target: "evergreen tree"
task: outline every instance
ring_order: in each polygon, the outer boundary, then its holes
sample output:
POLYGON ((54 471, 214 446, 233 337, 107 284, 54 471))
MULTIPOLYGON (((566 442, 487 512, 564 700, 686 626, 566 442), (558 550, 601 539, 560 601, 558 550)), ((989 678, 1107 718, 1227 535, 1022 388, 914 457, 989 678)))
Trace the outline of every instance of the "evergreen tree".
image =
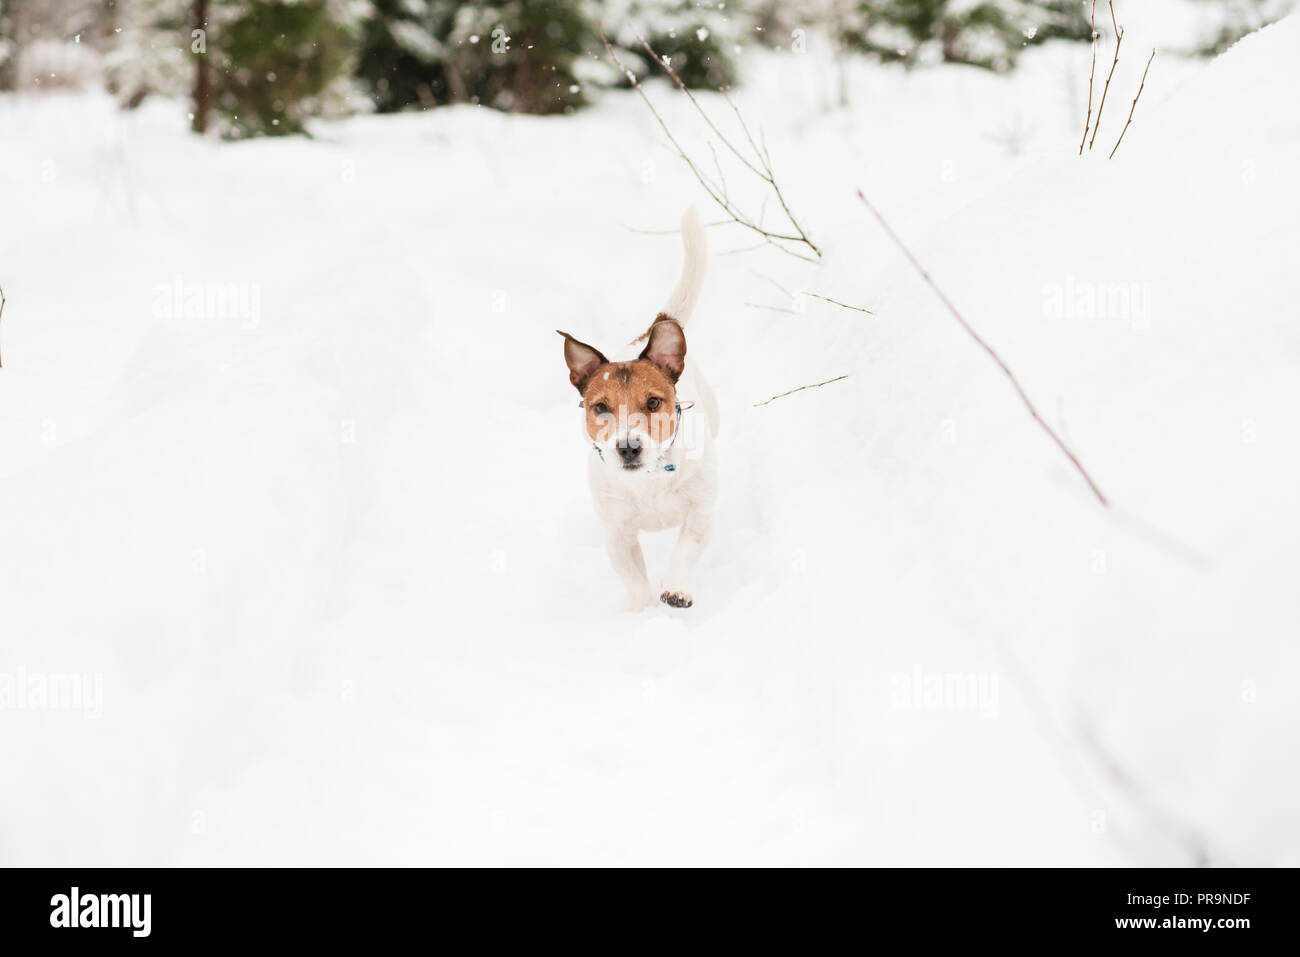
MULTIPOLYGON (((651 64, 638 39, 645 39, 660 56, 667 58, 673 69, 688 87, 708 89, 727 87, 736 82, 737 74, 732 57, 741 26, 753 26, 750 16, 729 9, 725 3, 701 3, 690 0, 606 0, 605 15, 613 40, 637 62, 648 68, 651 64)), ((620 53, 620 58, 627 62, 629 58, 620 53)), ((648 71, 652 76, 658 69, 648 71)))
POLYGON ((223 0, 211 4, 207 55, 212 57, 213 105, 226 121, 225 135, 235 138, 256 135, 282 135, 304 131, 305 120, 341 104, 346 98, 346 82, 354 64, 357 23, 343 0, 244 0, 236 4, 223 0))
POLYGON ((1196 53, 1207 56, 1215 56, 1225 51, 1244 36, 1282 18, 1296 8, 1296 0, 1224 0, 1215 0, 1216 5, 1222 7, 1219 23, 1207 40, 1196 48, 1196 53))
POLYGON ((223 135, 232 138, 301 132, 308 117, 340 111, 347 103, 355 57, 358 18, 351 0, 118 0, 117 16, 120 29, 108 59, 109 89, 127 94, 134 103, 151 91, 192 100, 195 131, 204 132, 208 111, 201 107, 206 100, 223 135))
POLYGON ((1011 69, 1023 47, 1056 38, 1087 40, 1092 35, 1079 0, 988 0, 972 4, 958 0, 862 0, 842 28, 843 38, 850 46, 866 50, 885 60, 900 60, 910 65, 931 60, 968 64, 999 71, 1011 69))
POLYGON ((565 112, 585 103, 577 65, 598 43, 598 0, 376 0, 364 25, 360 72, 378 109, 391 110, 414 104, 425 106, 464 102, 478 103, 505 110, 536 113, 565 112))
POLYGON ((606 65, 598 31, 603 23, 625 62, 644 73, 651 72, 648 58, 635 38, 642 37, 669 60, 688 85, 709 88, 731 85, 737 79, 731 55, 737 38, 736 17, 723 0, 706 3, 683 0, 374 0, 364 24, 359 74, 380 111, 457 102, 479 103, 502 109, 538 113, 566 112, 586 103, 585 88, 594 82, 622 83, 626 80, 606 65))
POLYGON ((16 24, 10 0, 0 0, 0 91, 12 89, 15 82, 15 71, 17 56, 16 24))
POLYGON ((107 83, 110 91, 123 94, 137 104, 148 93, 179 94, 187 91, 192 69, 187 53, 191 42, 190 0, 117 0, 113 7, 116 33, 106 57, 107 83))
POLYGON ((447 48, 439 38, 448 35, 452 20, 450 5, 431 0, 372 0, 371 9, 362 23, 358 74, 377 109, 386 112, 417 104, 426 107, 449 101, 450 95, 443 63, 447 48))

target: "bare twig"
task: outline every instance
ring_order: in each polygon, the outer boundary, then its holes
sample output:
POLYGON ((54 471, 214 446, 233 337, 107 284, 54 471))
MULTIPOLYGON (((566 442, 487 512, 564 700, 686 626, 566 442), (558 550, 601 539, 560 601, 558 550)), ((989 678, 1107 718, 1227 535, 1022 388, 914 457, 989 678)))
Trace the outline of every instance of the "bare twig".
POLYGON ((1095 26, 1095 14, 1096 0, 1092 0, 1090 23, 1091 29, 1092 63, 1090 71, 1088 104, 1083 133, 1079 149, 1079 155, 1082 155, 1088 136, 1091 120, 1097 45, 1097 34, 1095 26))
POLYGON ((721 188, 723 196, 729 199, 729 195, 725 176, 720 163, 715 148, 710 140, 707 144, 710 151, 721 188))
POLYGON ((791 210, 775 177, 769 152, 767 146, 764 132, 760 129, 760 145, 756 144, 742 115, 726 89, 718 90, 733 111, 740 126, 751 146, 761 157, 761 161, 766 174, 764 178, 769 185, 794 229, 798 232, 801 239, 820 258, 821 252, 800 226, 791 210))
MULTIPOLYGON (((2 287, 0 287, 0 319, 2 319, 4 307, 6 300, 2 287)), ((0 367, 2 367, 2 362, 0 362, 0 367)))
POLYGON ((1092 150, 1100 124, 1109 87, 1118 62, 1120 47, 1124 34, 1123 29, 1118 25, 1114 11, 1113 0, 1109 0, 1109 6, 1116 38, 1115 48, 1113 61, 1103 89, 1103 94, 1098 107, 1096 122, 1093 127, 1093 133, 1088 145, 1088 149, 1092 150))
POLYGON ((752 269, 748 269, 750 274, 771 284, 794 303, 800 295, 806 296, 833 304, 843 308, 864 313, 870 315, 874 315, 871 311, 864 308, 847 304, 826 296, 804 290, 792 292, 774 279, 752 269))
POLYGON ((1089 723, 1079 718, 1075 723, 1076 737, 1092 756, 1112 784, 1126 795, 1171 841, 1182 846, 1197 867, 1205 867, 1213 863, 1221 865, 1229 863, 1220 851, 1213 849, 1208 839, 1197 826, 1173 812, 1150 794, 1132 774, 1103 744, 1089 723))
POLYGON ((1132 119, 1138 99, 1144 88, 1145 80, 1151 64, 1156 54, 1154 47, 1144 71, 1139 89, 1131 106, 1129 115, 1121 134, 1108 158, 1113 158, 1123 138, 1132 119))
POLYGON ((882 215, 871 203, 862 191, 858 190, 858 197, 878 221, 890 238, 939 298, 956 321, 989 356, 1005 375, 1033 418, 1048 435, 1079 473, 1102 505, 1109 508, 1109 502, 1076 456, 1042 416, 1032 402, 1014 374, 992 347, 976 332, 937 285, 914 255, 896 234, 882 215))
POLYGON ((870 315, 875 315, 870 310, 860 307, 847 304, 831 298, 807 291, 802 291, 802 294, 839 306, 843 308, 860 312, 870 315))
POLYGON ((802 386, 774 396, 766 400, 760 402, 754 403, 753 407, 758 407, 766 405, 776 400, 807 389, 816 388, 848 378, 847 374, 820 382, 802 386))
MULTIPOLYGON (((608 57, 625 75, 652 114, 672 146, 713 201, 735 222, 763 237, 765 242, 796 258, 815 263, 821 258, 821 252, 792 214, 776 179, 765 151, 754 144, 757 162, 747 158, 717 126, 699 101, 668 62, 657 54, 643 38, 637 38, 658 66, 671 78, 722 143, 748 169, 772 190, 786 213, 792 232, 778 232, 768 229, 745 213, 731 200, 711 143, 710 147, 719 178, 715 182, 688 153, 674 135, 643 89, 635 73, 620 60, 608 38, 602 30, 601 35, 608 57), (806 256, 785 246, 783 242, 806 245, 816 258, 806 256)), ((742 129, 752 145, 755 141, 741 119, 742 129)))
POLYGON ((752 275, 763 280, 773 286, 789 299, 793 301, 795 297, 793 293, 777 281, 750 268, 748 272, 752 275))

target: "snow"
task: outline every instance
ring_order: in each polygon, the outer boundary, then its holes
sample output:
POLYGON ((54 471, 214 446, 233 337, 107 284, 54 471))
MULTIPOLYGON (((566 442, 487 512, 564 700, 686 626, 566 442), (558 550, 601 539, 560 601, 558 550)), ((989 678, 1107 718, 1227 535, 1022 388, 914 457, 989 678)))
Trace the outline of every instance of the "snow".
MULTIPOLYGON (((290 864, 1085 864, 1300 864, 1297 672, 1295 376, 1300 129, 1290 108, 1300 18, 1253 34, 1211 64, 1158 54, 1122 148, 1107 162, 1146 59, 1135 17, 1094 153, 1077 157, 1088 48, 1054 43, 1027 51, 1016 74, 851 64, 851 108, 832 109, 833 71, 819 56, 749 52, 740 108, 763 128, 791 204, 828 256, 814 267, 769 250, 725 255, 752 242, 734 227, 711 228, 711 275, 687 336, 722 400, 720 525, 692 609, 625 613, 586 492, 576 403, 553 328, 614 348, 642 330, 677 277, 677 240, 621 228, 669 229, 689 202, 716 216, 633 93, 612 93, 574 117, 531 118, 463 107, 318 124, 315 138, 220 144, 186 134, 183 104, 152 101, 123 114, 103 95, 62 93, 0 97, 0 174, 8 185, 0 253, 7 304, 0 330, 0 762, 0 863, 53 865, 290 864), (1104 510, 856 199, 861 186, 1085 461, 1116 507, 1104 510), (97 707, 47 707, 13 696, 14 676, 86 676, 97 707), (776 284, 868 307, 872 316, 781 293, 776 284), (846 373, 850 378, 755 407, 774 394, 846 373)), ((706 151, 703 126, 663 83, 648 90, 689 149, 706 151)), ((665 566, 671 535, 647 538, 651 574, 665 566)), ((728 181, 745 204, 758 202, 734 164, 728 181)))

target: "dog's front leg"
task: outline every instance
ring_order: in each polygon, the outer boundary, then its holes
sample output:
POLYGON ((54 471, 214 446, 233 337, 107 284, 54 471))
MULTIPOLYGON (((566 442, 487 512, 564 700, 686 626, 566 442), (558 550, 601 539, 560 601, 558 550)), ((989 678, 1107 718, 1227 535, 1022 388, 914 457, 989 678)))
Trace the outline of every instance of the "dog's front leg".
POLYGON ((687 515, 682 525, 673 553, 665 583, 665 587, 660 597, 661 601, 673 607, 690 607, 693 603, 695 571, 699 559, 711 536, 713 513, 711 506, 698 504, 687 515))
POLYGON ((642 551, 635 528, 629 525, 621 525, 607 529, 606 546, 611 563, 627 588, 627 603, 630 610, 641 610, 651 603, 652 593, 649 583, 642 551))

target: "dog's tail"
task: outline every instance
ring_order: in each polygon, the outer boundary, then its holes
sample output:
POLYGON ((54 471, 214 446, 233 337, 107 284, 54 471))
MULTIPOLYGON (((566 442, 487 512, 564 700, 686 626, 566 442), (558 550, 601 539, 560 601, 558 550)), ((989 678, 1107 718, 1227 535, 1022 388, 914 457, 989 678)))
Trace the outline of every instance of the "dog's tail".
POLYGON ((704 230, 694 206, 685 211, 681 223, 681 232, 684 250, 684 263, 682 273, 677 285, 661 312, 684 326, 690 317, 697 303, 705 275, 707 260, 707 244, 704 230))

